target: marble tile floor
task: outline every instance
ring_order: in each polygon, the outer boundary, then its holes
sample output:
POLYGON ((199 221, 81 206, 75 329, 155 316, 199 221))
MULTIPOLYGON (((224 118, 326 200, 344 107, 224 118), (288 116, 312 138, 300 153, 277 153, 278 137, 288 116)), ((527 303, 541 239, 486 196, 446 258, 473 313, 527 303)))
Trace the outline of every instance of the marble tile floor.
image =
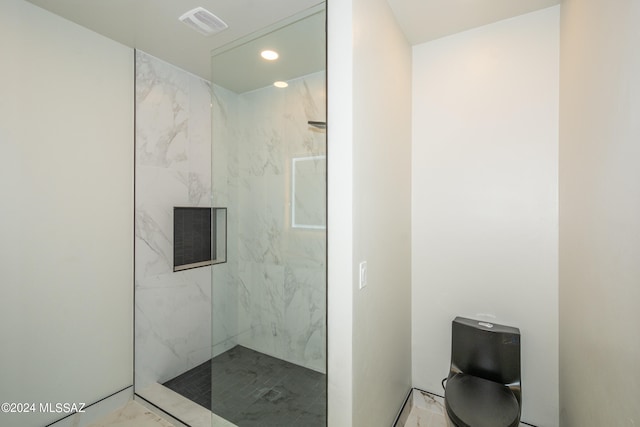
POLYGON ((208 409, 198 404, 178 393, 160 384, 156 383, 150 385, 137 393, 135 399, 152 411, 158 413, 164 418, 171 421, 177 427, 189 426, 192 427, 237 427, 232 423, 213 413, 208 409))
MULTIPOLYGON (((443 398, 417 389, 412 390, 393 427, 454 427, 446 412, 443 398)), ((527 427, 529 426, 520 422, 520 427, 527 427)))
POLYGON ((165 383, 165 386, 207 408, 217 415, 241 427, 286 427, 291 426, 322 427, 326 426, 326 375, 255 351, 241 346, 237 346, 211 360, 165 383))
MULTIPOLYGON (((413 388, 393 427, 452 427, 451 422, 446 415, 443 398, 413 388)), ((87 427, 180 427, 185 425, 178 422, 170 422, 164 419, 159 415, 135 401, 130 401, 123 407, 100 420, 87 427)), ((213 426, 233 426, 221 419, 223 424, 217 424, 214 419, 213 426)), ((305 423, 304 419, 299 419, 299 426, 314 425, 305 423)), ((205 420, 201 425, 206 426, 211 424, 205 420)), ((277 425, 260 423, 255 425, 277 425)), ((521 423, 520 427, 528 427, 521 423)))
POLYGON ((178 427, 173 424, 165 420, 157 414, 134 401, 129 401, 126 405, 92 424, 87 427, 178 427))

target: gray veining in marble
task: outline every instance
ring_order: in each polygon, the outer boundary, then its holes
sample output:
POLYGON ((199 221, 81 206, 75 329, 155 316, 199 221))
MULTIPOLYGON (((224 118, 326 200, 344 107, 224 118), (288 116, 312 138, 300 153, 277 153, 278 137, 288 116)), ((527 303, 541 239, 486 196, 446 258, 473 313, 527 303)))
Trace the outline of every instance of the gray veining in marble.
POLYGON ((307 121, 325 120, 324 72, 293 80, 285 91, 270 87, 240 95, 209 83, 138 50, 136 54, 136 184, 135 243, 136 385, 140 387, 169 379, 238 344, 322 372, 326 365, 326 290, 325 235, 323 231, 291 228, 291 158, 326 155, 325 133, 309 127, 307 121), (174 206, 219 206, 228 208, 227 263, 176 273, 172 271, 173 247, 172 218, 174 206))
MULTIPOLYGON (((234 424, 213 413, 209 410, 166 387, 160 384, 155 383, 147 386, 143 391, 144 396, 171 416, 167 417, 173 420, 178 419, 192 427, 236 427, 234 424)), ((184 424, 174 421, 174 424, 182 426, 184 424)))
POLYGON ((325 371, 326 311, 325 234, 323 230, 296 229, 292 227, 291 208, 292 158, 326 155, 326 133, 308 126, 308 121, 325 121, 325 74, 320 72, 291 81, 285 90, 269 87, 239 95, 213 84, 213 204, 229 206, 229 231, 228 264, 222 269, 214 269, 214 314, 214 356, 238 344, 321 372, 325 371), (227 310, 230 317, 221 318, 219 310, 227 310))
POLYGON ((166 380, 211 358, 211 266, 173 273, 173 206, 211 206, 211 89, 209 83, 141 51, 136 51, 136 140, 135 261, 135 337, 136 341, 135 370, 137 390, 144 389, 147 385, 166 380))
MULTIPOLYGON (((412 389, 406 403, 393 427, 454 427, 452 422, 447 414, 443 398, 439 396, 416 389, 412 389)), ((524 424, 520 423, 520 427, 526 427, 524 424)))
POLYGON ((124 406, 98 421, 87 427, 173 427, 175 426, 150 410, 131 400, 124 406))

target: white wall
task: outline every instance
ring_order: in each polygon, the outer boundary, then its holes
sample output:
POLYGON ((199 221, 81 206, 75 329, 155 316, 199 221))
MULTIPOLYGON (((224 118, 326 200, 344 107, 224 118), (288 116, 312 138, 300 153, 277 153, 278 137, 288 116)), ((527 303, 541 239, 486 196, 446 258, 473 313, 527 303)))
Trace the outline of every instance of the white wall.
POLYGON ((352 322, 353 308, 353 202, 353 102, 353 19, 352 0, 327 0, 327 248, 327 405, 328 425, 334 427, 351 425, 353 417, 353 349, 352 342, 353 326, 352 322))
POLYGON ((451 342, 451 322, 456 315, 493 321, 519 327, 522 335, 523 420, 545 426, 558 425, 558 385, 557 184, 559 45, 559 7, 553 7, 413 47, 412 258, 412 357, 413 385, 442 395, 441 380, 448 374, 451 342))
POLYGON ((640 289, 640 169, 638 161, 640 157, 640 29, 640 3, 634 0, 604 1, 569 1, 562 2, 560 124, 560 416, 562 426, 640 426, 640 368, 640 341, 638 337, 640 289))
POLYGON ((328 410, 330 426, 385 426, 391 423, 411 385, 410 346, 410 136, 411 51, 385 1, 342 1, 328 2, 328 323, 328 410), (368 286, 358 291, 358 263, 367 260, 369 269, 368 286))
POLYGON ((353 120, 353 240, 353 369, 354 383, 353 426, 385 426, 391 424, 411 385, 410 283, 411 262, 411 50, 386 1, 356 0, 354 4, 354 69, 353 92, 354 99, 353 120), (360 291, 358 286, 359 272, 358 264, 366 260, 368 267, 367 287, 360 291))
MULTIPOLYGON (((0 75, 0 168, 1 195, 0 246, 2 297, 0 301, 0 320, 3 342, 0 354, 0 394, 2 401, 27 402, 94 402, 132 384, 133 321, 133 50, 70 23, 21 0, 3 0, 0 4, 0 49, 3 59, 0 75)), ((0 416, 0 424, 15 426, 43 426, 65 414, 39 413, 0 416)))

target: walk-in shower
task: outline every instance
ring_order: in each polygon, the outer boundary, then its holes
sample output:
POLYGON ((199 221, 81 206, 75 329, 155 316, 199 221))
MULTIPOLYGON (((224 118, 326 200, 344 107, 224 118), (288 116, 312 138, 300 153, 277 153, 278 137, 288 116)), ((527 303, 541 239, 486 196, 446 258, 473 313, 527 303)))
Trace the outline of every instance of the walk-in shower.
POLYGON ((326 426, 326 121, 325 18, 324 4, 309 10, 212 52, 212 74, 210 83, 175 68, 143 52, 137 52, 136 234, 136 395, 189 425, 231 425, 326 426), (177 267, 172 262, 177 253, 184 258, 208 241, 197 238, 201 230, 212 230, 212 251, 199 250, 193 261, 177 267), (279 53, 276 60, 264 59, 260 53, 266 49, 279 53), (199 223, 184 224, 187 212, 199 223), (176 213, 181 215, 179 231, 176 235, 176 213))

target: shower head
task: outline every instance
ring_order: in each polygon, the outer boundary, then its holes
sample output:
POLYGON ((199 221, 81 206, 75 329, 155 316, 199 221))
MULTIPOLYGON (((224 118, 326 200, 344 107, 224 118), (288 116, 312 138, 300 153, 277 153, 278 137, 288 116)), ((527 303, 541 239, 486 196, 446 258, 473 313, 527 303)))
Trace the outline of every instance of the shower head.
POLYGON ((322 121, 308 121, 308 125, 312 126, 319 129, 326 129, 326 122, 322 121))

